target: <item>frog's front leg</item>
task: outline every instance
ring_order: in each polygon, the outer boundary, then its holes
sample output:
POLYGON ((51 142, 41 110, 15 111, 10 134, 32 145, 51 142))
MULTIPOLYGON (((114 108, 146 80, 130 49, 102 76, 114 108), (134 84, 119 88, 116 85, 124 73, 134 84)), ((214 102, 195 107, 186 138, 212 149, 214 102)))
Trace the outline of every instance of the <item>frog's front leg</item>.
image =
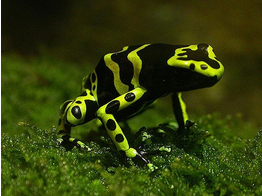
POLYGON ((77 139, 70 136, 71 132, 71 126, 65 123, 66 115, 66 109, 68 105, 72 103, 72 100, 68 100, 61 105, 60 110, 60 115, 58 125, 58 135, 59 139, 58 140, 60 144, 66 148, 66 150, 70 150, 75 147, 86 150, 90 151, 92 150, 81 141, 77 139))
POLYGON ((119 151, 124 151, 126 156, 130 158, 132 158, 137 157, 141 159, 150 167, 152 167, 152 164, 139 153, 138 153, 136 149, 130 147, 126 138, 121 128, 118 123, 114 117, 114 114, 123 109, 138 101, 144 94, 146 90, 141 88, 137 88, 122 95, 121 95, 108 103, 100 107, 97 112, 97 116, 102 122, 107 131, 108 134, 112 140, 119 151))
POLYGON ((58 140, 61 145, 64 146, 66 150, 70 150, 75 147, 77 147, 77 148, 89 151, 91 151, 91 149, 85 144, 81 141, 77 139, 70 136, 71 131, 71 127, 65 124, 64 123, 60 117, 59 122, 58 130, 59 129, 58 135, 59 139, 58 140))
POLYGON ((186 109, 186 105, 183 100, 182 97, 182 93, 180 92, 176 93, 173 93, 172 98, 173 108, 174 114, 176 118, 179 128, 179 130, 182 130, 186 128, 190 128, 194 123, 195 122, 190 121, 187 114, 186 109))

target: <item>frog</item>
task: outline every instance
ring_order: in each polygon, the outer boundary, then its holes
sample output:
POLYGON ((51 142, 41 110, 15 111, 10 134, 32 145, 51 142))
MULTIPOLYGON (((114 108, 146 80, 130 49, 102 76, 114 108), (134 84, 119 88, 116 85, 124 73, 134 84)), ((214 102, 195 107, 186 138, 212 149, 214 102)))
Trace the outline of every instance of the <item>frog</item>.
POLYGON ((160 43, 154 43, 150 44, 146 44, 123 47, 120 51, 105 54, 100 60, 94 70, 82 79, 81 92, 75 99, 65 101, 60 107, 60 113, 58 127, 59 142, 67 148, 71 148, 75 147, 89 151, 92 150, 83 142, 70 136, 73 127, 87 123, 94 119, 101 121, 104 128, 116 147, 118 151, 122 152, 129 159, 137 158, 143 161, 148 167, 152 168, 152 163, 147 159, 145 154, 130 146, 128 141, 119 123, 135 116, 144 111, 158 99, 166 96, 171 95, 173 111, 178 127, 179 131, 188 129, 195 123, 190 120, 186 111, 186 105, 182 98, 182 92, 205 88, 213 86, 221 79, 224 72, 224 67, 216 56, 212 47, 208 44, 203 43, 190 45, 176 45, 160 43))

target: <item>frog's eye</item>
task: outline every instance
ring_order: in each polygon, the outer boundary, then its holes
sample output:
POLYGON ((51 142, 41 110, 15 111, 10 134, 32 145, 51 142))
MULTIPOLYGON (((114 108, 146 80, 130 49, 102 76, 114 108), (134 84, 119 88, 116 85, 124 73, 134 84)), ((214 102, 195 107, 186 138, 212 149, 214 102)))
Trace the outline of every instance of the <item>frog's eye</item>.
POLYGON ((81 110, 79 106, 74 106, 71 110, 72 115, 77 119, 81 119, 82 115, 81 110))
POLYGON ((79 125, 80 124, 84 122, 85 118, 86 110, 86 106, 84 101, 82 101, 76 100, 78 101, 74 101, 69 107, 67 111, 66 119, 68 123, 69 123, 73 126, 79 125))

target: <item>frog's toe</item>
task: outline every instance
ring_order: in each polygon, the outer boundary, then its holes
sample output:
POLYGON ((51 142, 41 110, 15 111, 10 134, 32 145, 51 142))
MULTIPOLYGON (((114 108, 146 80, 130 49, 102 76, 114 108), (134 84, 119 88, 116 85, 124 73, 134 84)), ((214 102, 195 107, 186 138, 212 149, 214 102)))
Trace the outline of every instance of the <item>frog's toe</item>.
POLYGON ((91 148, 90 148, 85 144, 81 141, 79 139, 76 143, 77 148, 78 148, 85 151, 91 151, 91 148))
POLYGON ((187 120, 186 123, 185 128, 188 129, 194 125, 196 123, 190 120, 187 120))

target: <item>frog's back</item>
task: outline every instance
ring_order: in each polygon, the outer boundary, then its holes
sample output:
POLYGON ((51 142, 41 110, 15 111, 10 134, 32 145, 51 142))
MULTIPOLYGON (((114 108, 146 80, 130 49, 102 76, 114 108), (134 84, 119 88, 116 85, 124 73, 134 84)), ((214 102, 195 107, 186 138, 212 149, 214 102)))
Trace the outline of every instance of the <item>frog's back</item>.
POLYGON ((150 74, 152 71, 157 70, 156 67, 160 67, 167 66, 167 61, 170 57, 174 55, 175 49, 179 47, 177 46, 165 44, 147 44, 143 45, 129 46, 123 48, 121 51, 107 54, 102 57, 95 70, 98 78, 98 94, 109 92, 107 93, 117 95, 123 94, 139 86, 141 86, 147 89, 147 86, 140 85, 140 75, 143 71, 143 80, 150 79, 151 79, 150 74), (148 74, 145 73, 148 72, 148 74))
POLYGON ((158 44, 148 44, 124 47, 121 51, 107 54, 102 57, 94 71, 90 76, 90 85, 84 85, 84 88, 90 88, 98 102, 102 104, 107 102, 117 97, 138 87, 141 87, 147 90, 147 96, 154 99, 173 92, 178 92, 202 88, 214 85, 221 77, 223 73, 223 65, 217 60, 212 48, 208 44, 188 45, 173 45, 156 43, 158 44))

